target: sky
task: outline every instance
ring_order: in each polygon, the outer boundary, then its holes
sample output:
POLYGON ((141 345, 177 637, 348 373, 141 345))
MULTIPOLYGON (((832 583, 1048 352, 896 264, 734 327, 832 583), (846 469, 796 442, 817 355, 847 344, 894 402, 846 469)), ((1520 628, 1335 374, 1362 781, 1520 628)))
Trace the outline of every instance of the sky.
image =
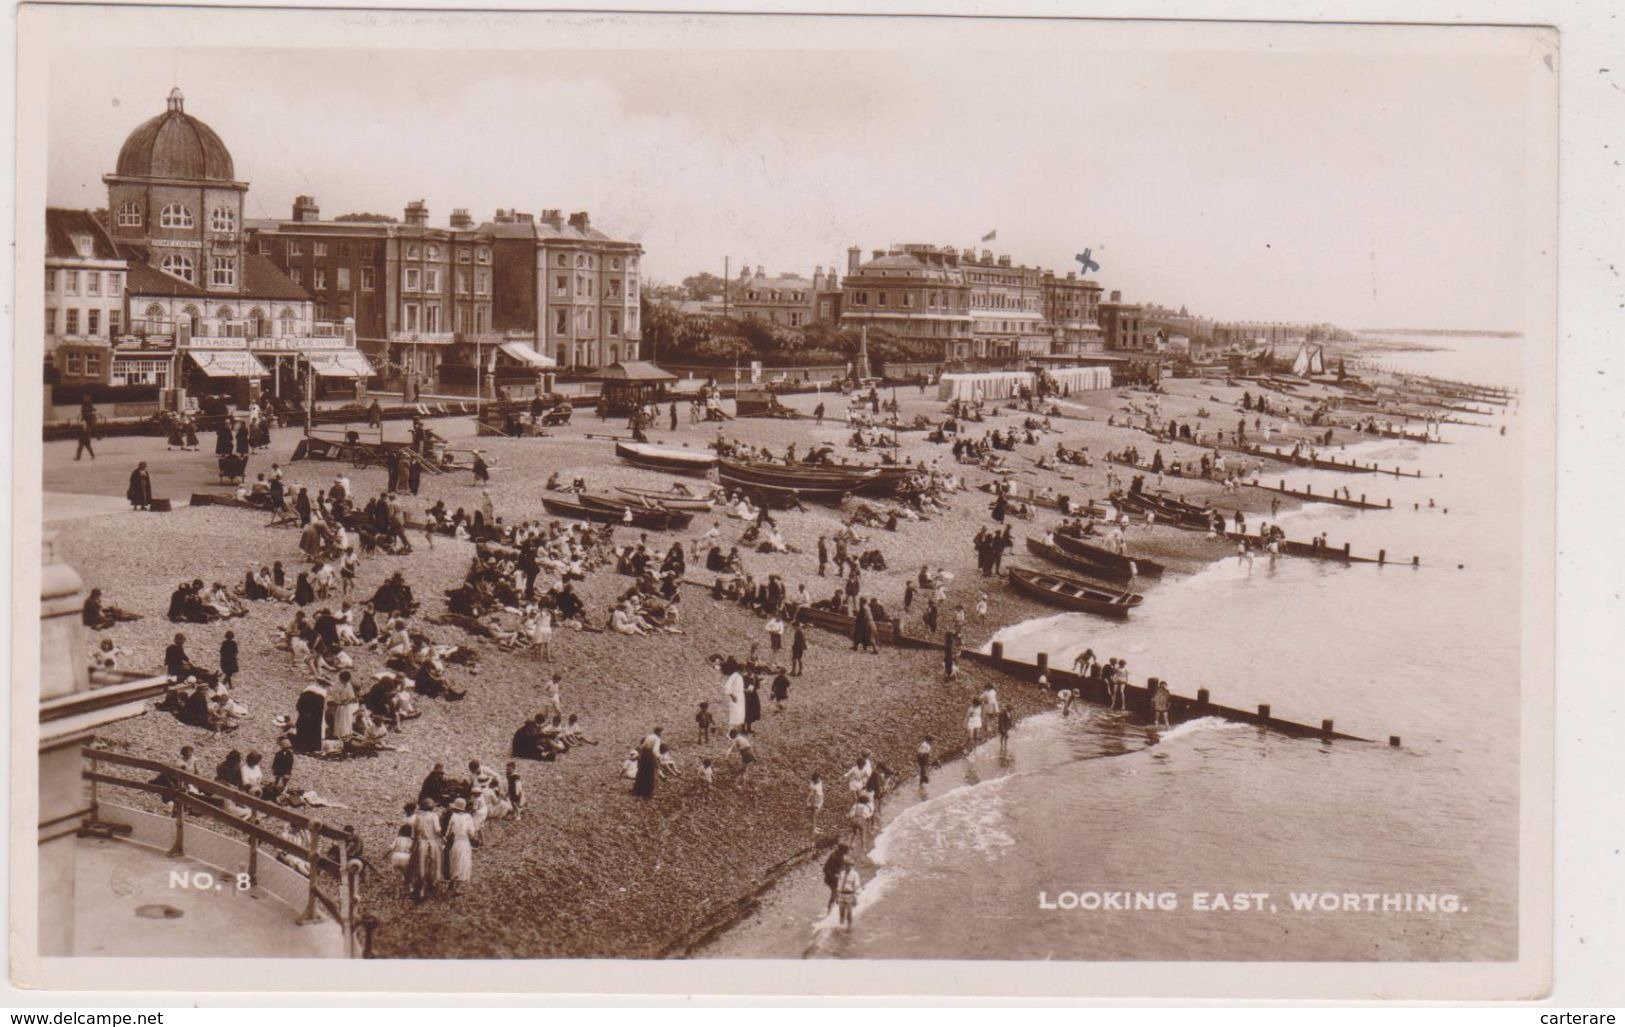
POLYGON ((1064 273, 1086 246, 1101 266, 1091 277, 1132 301, 1159 302, 1217 318, 1332 321, 1348 327, 1525 328, 1520 278, 1530 272, 1529 169, 1546 145, 1527 124, 1528 60, 1445 48, 1174 48, 1184 37, 1123 48, 1082 35, 1077 50, 986 46, 970 31, 954 47, 831 47, 824 32, 816 49, 324 49, 184 47, 53 51, 49 67, 47 197, 53 206, 99 207, 124 136, 163 107, 172 84, 184 90, 187 110, 221 135, 249 187, 248 217, 288 217, 295 194, 314 194, 325 218, 357 210, 399 215, 408 201, 425 199, 434 225, 459 207, 486 221, 496 209, 589 211, 595 226, 645 246, 645 277, 665 282, 741 264, 808 275, 817 265, 846 267, 846 250, 916 242, 982 247, 1064 273))

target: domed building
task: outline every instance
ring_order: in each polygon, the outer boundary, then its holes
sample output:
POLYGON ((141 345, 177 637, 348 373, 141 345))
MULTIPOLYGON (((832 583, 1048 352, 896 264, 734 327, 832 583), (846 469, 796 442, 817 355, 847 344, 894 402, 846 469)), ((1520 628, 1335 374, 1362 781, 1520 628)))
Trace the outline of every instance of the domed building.
POLYGON ((237 178, 233 157, 218 133, 187 111, 179 88, 170 92, 164 112, 139 124, 122 143, 113 173, 102 176, 108 190, 107 233, 119 255, 128 262, 125 295, 127 331, 116 339, 108 380, 115 385, 156 385, 162 390, 183 390, 187 396, 214 395, 244 406, 263 389, 294 401, 335 388, 348 393, 373 370, 355 347, 353 325, 317 323, 313 295, 264 256, 251 252, 243 219, 248 183, 237 178))
POLYGON ((234 294, 242 288, 245 250, 241 219, 248 183, 235 180, 232 156, 217 134, 205 123, 187 114, 179 88, 170 92, 165 112, 141 124, 128 136, 119 153, 115 172, 103 177, 108 187, 110 230, 116 243, 144 246, 146 261, 170 276, 214 293, 234 294))

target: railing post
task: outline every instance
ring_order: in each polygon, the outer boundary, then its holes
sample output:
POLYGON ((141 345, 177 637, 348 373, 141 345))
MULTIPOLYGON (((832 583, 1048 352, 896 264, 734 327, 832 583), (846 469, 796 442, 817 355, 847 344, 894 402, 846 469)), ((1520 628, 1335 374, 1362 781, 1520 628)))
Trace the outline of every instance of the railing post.
POLYGON ((172 858, 184 856, 184 784, 172 790, 171 796, 175 811, 175 830, 173 844, 167 855, 172 858))
MULTIPOLYGON (((98 782, 92 777, 89 792, 89 823, 94 824, 99 822, 99 801, 98 782)), ((99 764, 93 750, 87 754, 90 767, 90 773, 94 775, 99 772, 99 764)))
POLYGON ((258 842, 257 837, 250 835, 248 839, 249 850, 247 868, 247 872, 251 886, 257 885, 258 858, 258 842))
POLYGON ((307 903, 304 911, 297 921, 301 925, 318 922, 322 919, 317 910, 317 902, 319 843, 321 835, 321 827, 320 822, 307 822, 306 830, 310 833, 307 850, 308 871, 307 876, 308 882, 307 903))
POLYGON ((346 958, 354 958, 354 936, 352 920, 353 909, 351 892, 353 875, 350 868, 349 843, 347 839, 340 844, 339 889, 339 917, 344 934, 346 958))

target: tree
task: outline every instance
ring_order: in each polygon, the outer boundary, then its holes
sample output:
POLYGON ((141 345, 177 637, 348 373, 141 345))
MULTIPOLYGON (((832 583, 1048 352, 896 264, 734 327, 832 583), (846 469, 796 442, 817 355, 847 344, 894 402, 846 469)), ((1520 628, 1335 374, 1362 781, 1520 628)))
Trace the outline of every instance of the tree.
POLYGON ((724 280, 720 277, 708 272, 703 272, 686 277, 682 281, 682 285, 687 292, 687 299, 702 300, 723 294, 725 286, 724 280))
POLYGON ((349 222, 390 224, 397 223, 397 219, 393 216, 371 213, 348 213, 338 216, 334 220, 340 222, 349 222))

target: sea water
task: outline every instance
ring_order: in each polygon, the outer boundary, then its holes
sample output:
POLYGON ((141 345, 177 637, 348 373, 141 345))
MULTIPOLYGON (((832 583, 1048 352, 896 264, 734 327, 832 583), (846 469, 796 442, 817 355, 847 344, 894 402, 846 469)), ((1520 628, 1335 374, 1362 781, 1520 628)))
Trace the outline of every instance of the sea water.
MULTIPOLYGON (((1445 425, 1443 446, 1384 440, 1352 445, 1338 455, 1426 472, 1423 479, 1265 468, 1265 476, 1321 491, 1346 486, 1394 509, 1364 512, 1315 503, 1279 516, 1290 539, 1321 534, 1361 556, 1387 550, 1387 567, 1236 557, 1156 586, 1126 624, 1065 613, 1016 624, 997 635, 1013 658, 1045 654, 1064 667, 1083 649, 1127 659, 1132 680, 1163 676, 1180 695, 1208 687, 1214 702, 1245 709, 1269 702, 1275 715, 1372 739, 1371 744, 1291 739, 1208 717, 1152 737, 1117 714, 1095 709, 1046 713, 1018 724, 1007 759, 987 745, 913 794, 878 837, 854 930, 836 927, 817 878, 789 883, 705 954, 877 958, 1248 960, 1494 960, 1516 958, 1519 781, 1521 446, 1518 417, 1497 408, 1487 428, 1445 425)), ((1519 384, 1519 340, 1425 339, 1429 352, 1381 354, 1384 366, 1480 382, 1519 384)))

